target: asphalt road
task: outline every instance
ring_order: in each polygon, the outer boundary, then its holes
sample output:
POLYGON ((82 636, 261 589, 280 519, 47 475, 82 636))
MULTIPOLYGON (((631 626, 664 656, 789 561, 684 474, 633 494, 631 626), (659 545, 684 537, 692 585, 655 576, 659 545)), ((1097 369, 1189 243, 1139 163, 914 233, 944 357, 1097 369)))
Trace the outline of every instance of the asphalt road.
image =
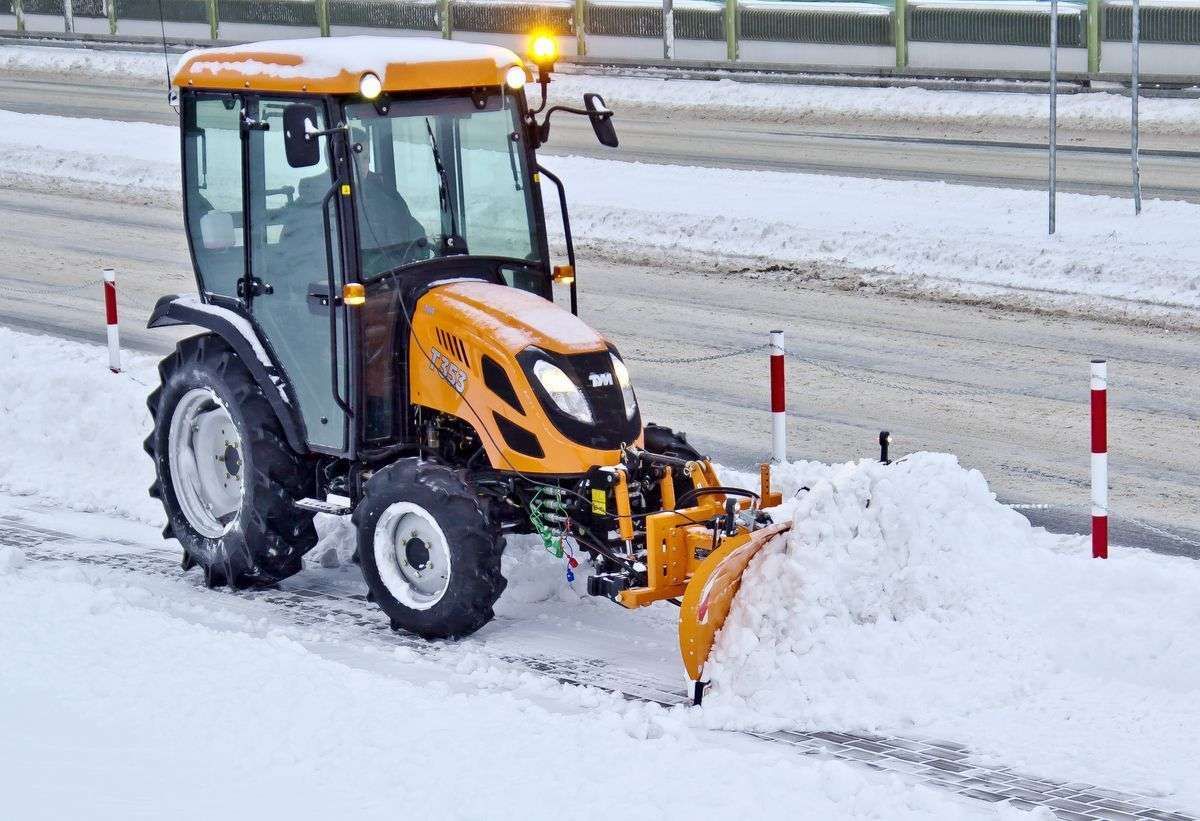
MULTIPOLYGON (((1027 129, 1011 128, 984 134, 969 126, 862 125, 853 121, 809 121, 794 125, 710 120, 640 108, 618 108, 619 153, 599 146, 585 121, 570 117, 555 117, 551 140, 544 153, 592 156, 642 162, 833 174, 876 178, 930 180, 979 185, 1044 188, 1047 166, 1045 134, 1027 129)), ((29 113, 175 124, 178 120, 160 87, 81 84, 64 79, 0 76, 0 108, 29 113)), ((1064 129, 1060 134, 1059 190, 1128 196, 1130 168, 1121 135, 1079 133, 1064 129)), ((1200 152, 1185 138, 1146 134, 1143 141, 1142 176, 1144 196, 1200 201, 1200 152)))
MULTIPOLYGON (((658 360, 708 355, 762 344, 773 327, 787 331, 790 351, 788 391, 790 457, 835 461, 874 455, 878 430, 894 431, 894 456, 922 449, 957 453, 964 464, 982 470, 1002 499, 1063 506, 1029 514, 1036 521, 1069 533, 1088 531, 1088 359, 1101 354, 1109 359, 1113 541, 1200 557, 1196 517, 1200 467, 1200 334, 922 301, 816 284, 756 280, 750 289, 743 274, 714 275, 582 259, 580 274, 582 317, 613 339, 630 360, 646 417, 691 432, 692 439, 724 463, 749 467, 770 451, 766 352, 690 364, 658 360), (1170 531, 1167 537, 1136 524, 1130 516, 1170 531)), ((158 353, 168 351, 176 332, 143 328, 149 309, 160 294, 194 289, 177 210, 0 188, 0 323, 76 338, 101 339, 104 331, 96 270, 107 264, 119 269, 122 328, 125 344, 158 353)))

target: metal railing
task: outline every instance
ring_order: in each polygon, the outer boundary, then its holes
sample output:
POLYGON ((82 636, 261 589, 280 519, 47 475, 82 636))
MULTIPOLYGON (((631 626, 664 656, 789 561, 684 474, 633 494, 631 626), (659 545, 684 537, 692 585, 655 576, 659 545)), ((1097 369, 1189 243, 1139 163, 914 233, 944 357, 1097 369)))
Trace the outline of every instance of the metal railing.
MULTIPOLYGON (((26 31, 29 14, 62 18, 64 31, 75 31, 82 20, 107 21, 107 33, 117 35, 125 22, 159 23, 160 7, 167 24, 191 23, 207 26, 210 40, 228 37, 222 26, 249 24, 297 27, 329 36, 336 26, 440 33, 447 38, 458 32, 518 35, 537 28, 576 39, 578 55, 588 55, 588 36, 665 40, 662 0, 541 0, 537 2, 460 0, 161 0, 110 0, 0 0, 15 15, 17 31, 26 31)), ((917 0, 894 0, 894 7, 862 3, 860 8, 798 2, 739 2, 735 0, 690 1, 673 9, 670 41, 725 43, 726 60, 738 60, 741 43, 811 44, 894 49, 896 69, 909 67, 909 43, 937 43, 1000 46, 1046 46, 1049 35, 1049 7, 928 3, 917 0)), ((1130 6, 1122 0, 1079 0, 1061 3, 1057 29, 1060 47, 1087 49, 1089 73, 1099 72, 1102 41, 1127 42, 1130 38, 1130 6)), ((1200 46, 1200 0, 1195 5, 1145 6, 1141 13, 1142 42, 1200 46)))

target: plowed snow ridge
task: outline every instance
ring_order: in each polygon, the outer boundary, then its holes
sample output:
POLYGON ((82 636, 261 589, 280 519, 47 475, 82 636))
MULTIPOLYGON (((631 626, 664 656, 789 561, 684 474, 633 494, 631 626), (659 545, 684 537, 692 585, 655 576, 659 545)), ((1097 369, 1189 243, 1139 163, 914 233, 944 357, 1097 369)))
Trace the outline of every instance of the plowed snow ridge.
MULTIPOLYGON (((574 157, 545 157, 542 163, 563 176, 570 190, 574 234, 591 252, 617 259, 712 268, 764 267, 850 269, 869 282, 940 294, 992 295, 1017 293, 1037 305, 1116 304, 1122 313, 1196 312, 1200 304, 1200 205, 1173 201, 1147 200, 1142 218, 1135 218, 1129 200, 1076 194, 1060 194, 1058 235, 1046 237, 1044 196, 1041 192, 920 182, 630 163, 574 157)), ((178 204, 178 131, 169 126, 0 112, 0 181, 103 196, 156 200, 172 207, 178 204)))
POLYGON ((1200 669, 1200 634, 1190 626, 1200 622, 1200 563, 1124 550, 1107 562, 1092 560, 1085 539, 1033 529, 1022 515, 998 503, 980 472, 963 469, 951 455, 919 453, 886 467, 874 461, 831 466, 803 462, 790 466, 786 490, 800 490, 792 511, 794 526, 753 560, 714 653, 710 669, 716 686, 705 712, 714 725, 773 729, 824 726, 899 732, 906 728, 967 743, 978 753, 1069 780, 1090 779, 1112 786, 1150 786, 1200 808, 1200 790, 1192 774, 1200 770, 1200 706, 1196 674, 1200 669))

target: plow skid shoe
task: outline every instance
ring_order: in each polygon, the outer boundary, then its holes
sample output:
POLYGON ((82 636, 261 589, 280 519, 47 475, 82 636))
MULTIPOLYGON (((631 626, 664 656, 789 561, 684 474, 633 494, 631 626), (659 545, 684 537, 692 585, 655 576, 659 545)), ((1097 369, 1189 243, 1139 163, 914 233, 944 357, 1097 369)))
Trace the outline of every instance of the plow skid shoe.
MULTIPOLYGON (((782 523, 755 531, 746 541, 726 543, 708 556, 693 574, 687 586, 680 610, 679 635, 680 650, 688 677, 694 683, 702 682, 703 671, 717 633, 723 625, 740 584, 742 576, 751 559, 775 536, 790 529, 790 523, 782 523)), ((703 691, 699 687, 696 694, 703 691)))

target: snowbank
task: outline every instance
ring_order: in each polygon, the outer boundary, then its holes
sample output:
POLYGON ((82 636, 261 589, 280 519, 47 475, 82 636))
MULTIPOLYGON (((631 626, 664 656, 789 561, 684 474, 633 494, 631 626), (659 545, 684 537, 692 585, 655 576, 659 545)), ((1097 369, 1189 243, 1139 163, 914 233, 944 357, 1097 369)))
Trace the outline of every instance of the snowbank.
MULTIPOLYGON (((615 110, 637 106, 665 114, 678 113, 708 119, 738 119, 765 122, 810 123, 814 120, 846 119, 864 123, 888 123, 967 124, 979 127, 1045 127, 1049 116, 1048 94, 984 91, 933 90, 917 88, 878 88, 745 82, 725 79, 715 81, 597 76, 582 74, 556 75, 552 96, 556 102, 577 102, 585 91, 599 92, 615 110)), ((1114 93, 1060 94, 1058 102, 1059 127, 1065 129, 1129 130, 1130 98, 1114 93)), ((1142 98, 1139 107, 1139 123, 1144 132, 1200 134, 1200 113, 1193 99, 1142 98)))
POLYGON ((953 739, 1015 767, 1066 780, 1082 779, 1170 795, 1191 807, 1200 806, 1200 788, 1192 776, 1200 767, 1195 738, 1200 732, 1200 631, 1200 563, 1118 550, 1109 562, 1093 561, 1083 539, 1048 534, 997 502, 980 473, 962 469, 951 455, 916 454, 888 467, 865 462, 830 467, 807 462, 793 466, 785 490, 803 486, 793 510, 794 528, 752 562, 709 665, 716 688, 706 702, 707 719, 718 725, 762 728, 843 728, 953 739))
POLYGON ((0 71, 12 73, 35 73, 120 81, 137 84, 166 83, 168 62, 173 70, 179 59, 178 55, 172 55, 165 61, 162 53, 132 52, 66 47, 47 47, 0 45, 0 71))
POLYGON ((78 188, 140 201, 149 197, 165 204, 177 204, 179 200, 179 138, 177 128, 106 120, 23 114, 0 109, 0 180, 9 180, 23 187, 34 180, 52 189, 78 188))
MULTIPOLYGON (((1200 310, 1200 205, 1148 199, 1141 219, 1134 217, 1128 199, 1060 193, 1058 235, 1046 237, 1043 192, 904 181, 632 163, 546 155, 542 163, 564 177, 570 191, 573 227, 578 242, 592 253, 615 259, 723 270, 761 267, 772 272, 761 276, 844 277, 849 270, 869 284, 938 295, 997 295, 1037 305, 1105 307, 1123 313, 1200 310)), ((178 204, 178 132, 169 126, 0 112, 0 178, 35 179, 47 186, 178 204)))
MULTIPOLYGON (((851 119, 863 122, 965 123, 977 126, 1044 126, 1048 116, 1048 97, 1041 94, 930 90, 915 88, 867 88, 747 82, 600 76, 559 72, 550 88, 553 102, 577 105, 584 91, 600 92, 611 107, 646 107, 663 114, 682 113, 705 118, 801 123, 815 119, 851 119)), ((1 46, 0 71, 91 76, 145 85, 163 83, 167 66, 161 54, 20 46, 1 46)), ((1112 92, 1060 95, 1059 116, 1061 128, 1127 130, 1131 107, 1128 98, 1112 92)), ((1142 129, 1148 133, 1200 133, 1200 114, 1193 100, 1148 98, 1141 101, 1139 116, 1142 129)), ((181 58, 173 54, 169 59, 173 70, 181 58)))

